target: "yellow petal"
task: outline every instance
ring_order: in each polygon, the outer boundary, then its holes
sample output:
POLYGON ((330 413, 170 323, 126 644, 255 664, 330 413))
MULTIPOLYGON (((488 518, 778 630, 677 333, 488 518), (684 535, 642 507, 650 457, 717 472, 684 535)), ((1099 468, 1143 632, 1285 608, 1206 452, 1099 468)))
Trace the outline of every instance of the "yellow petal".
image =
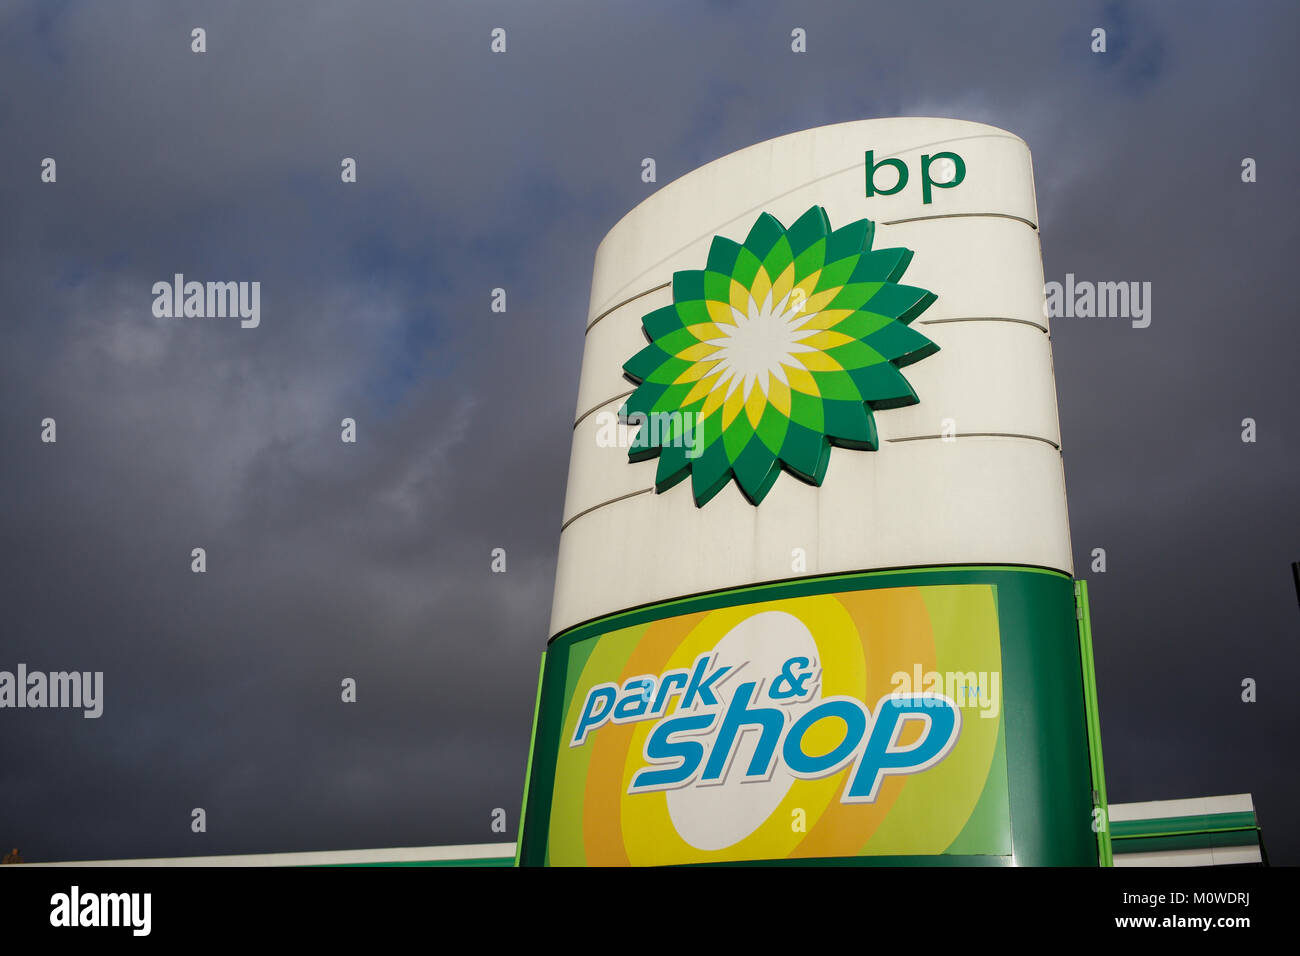
POLYGON ((712 321, 716 324, 732 326, 736 324, 734 315, 731 308, 728 304, 711 299, 706 299, 706 304, 707 310, 712 321))
POLYGON ((841 309, 830 309, 812 313, 806 322, 799 326, 800 330, 823 329, 833 328, 849 316, 853 314, 853 310, 841 309))
POLYGON ((799 366, 784 365, 791 388, 804 394, 812 396, 820 397, 820 391, 816 384, 814 377, 804 368, 799 366))
POLYGON ((794 271, 793 263, 791 263, 772 284, 772 295, 774 305, 782 300, 791 292, 793 287, 794 271))
POLYGON ((775 408, 788 418, 791 413, 791 395, 789 387, 780 381, 774 374, 769 380, 768 400, 775 408))
POLYGON ((740 410, 744 407, 744 399, 742 393, 743 386, 740 386, 726 398, 723 407, 722 416, 722 423, 724 429, 730 426, 735 419, 740 410))
POLYGON ((746 414, 752 427, 757 427, 767 404, 767 398, 762 389, 755 383, 745 404, 746 414))
POLYGON ((730 305, 735 309, 742 314, 747 314, 750 295, 749 289, 741 284, 733 278, 730 285, 730 305))
POLYGON ((713 322, 698 322, 685 327, 698 339, 704 341, 708 341, 725 336, 728 333, 713 322))
MULTIPOLYGON (((710 378, 701 382, 709 382, 711 391, 707 392, 707 397, 700 411, 701 421, 710 415, 723 405, 726 391, 725 387, 714 387, 716 379, 710 378)), ((696 389, 692 389, 692 396, 699 387, 698 383, 696 389)), ((688 401, 684 400, 682 405, 688 405, 688 401)))
POLYGON ((696 401, 708 395, 709 397, 705 404, 705 409, 711 411, 710 403, 714 397, 711 391, 718 395, 718 400, 713 406, 721 402, 721 389, 714 390, 720 370, 698 380, 682 401, 683 407, 688 407, 696 401))
POLYGON ((811 296, 816 288, 821 274, 820 268, 801 279, 796 287, 804 291, 805 296, 811 296))
POLYGON ((821 331, 800 340, 800 344, 819 349, 824 351, 856 341, 852 337, 836 331, 821 331))
POLYGON ((712 360, 698 361, 690 367, 675 379, 673 384, 682 384, 688 382, 695 382, 707 376, 714 368, 721 359, 714 359, 712 360))
POLYGON ((843 286, 837 286, 809 295, 805 309, 809 312, 819 312, 827 306, 840 292, 843 286))
POLYGON ((842 371, 843 367, 826 353, 818 351, 802 352, 794 356, 807 369, 811 371, 842 371))
POLYGON ((764 268, 760 268, 755 277, 749 291, 749 296, 757 306, 761 306, 763 304, 771 290, 771 280, 764 268))
POLYGON ((708 342, 701 342, 683 349, 676 354, 677 358, 689 361, 696 361, 707 359, 716 354, 719 350, 719 346, 713 344, 708 342))

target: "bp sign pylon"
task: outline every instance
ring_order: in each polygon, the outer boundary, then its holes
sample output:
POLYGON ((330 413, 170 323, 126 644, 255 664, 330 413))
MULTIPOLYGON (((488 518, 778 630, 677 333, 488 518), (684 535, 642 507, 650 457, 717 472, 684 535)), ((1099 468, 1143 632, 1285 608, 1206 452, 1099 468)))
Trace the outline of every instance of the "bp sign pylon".
POLYGON ((1089 739, 1088 659, 1082 659, 1029 148, 1004 130, 956 120, 894 119, 841 124, 782 137, 719 159, 664 187, 619 221, 597 250, 548 646, 539 691, 519 853, 524 865, 657 865, 746 861, 1096 865, 1099 752, 1089 739))

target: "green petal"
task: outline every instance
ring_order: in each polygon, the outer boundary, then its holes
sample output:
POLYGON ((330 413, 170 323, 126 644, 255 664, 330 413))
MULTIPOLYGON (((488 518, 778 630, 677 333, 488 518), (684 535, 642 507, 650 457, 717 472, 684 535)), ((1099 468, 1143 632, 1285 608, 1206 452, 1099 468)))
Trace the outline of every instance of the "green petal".
POLYGON ((812 373, 824 401, 863 401, 860 392, 851 375, 846 371, 821 371, 812 373))
POLYGON ((734 241, 718 236, 713 239, 708 256, 706 270, 729 276, 733 271, 742 246, 734 241))
MULTIPOLYGON (((741 250, 731 277, 747 289, 751 287, 758 272, 762 267, 762 262, 760 257, 750 249, 746 247, 741 250)), ((722 297, 721 301, 729 301, 729 282, 727 296, 722 297)))
MULTIPOLYGON (((686 396, 694 386, 694 382, 668 385, 654 405, 652 412, 659 413, 684 413, 689 411, 683 403, 686 396)), ((696 401, 691 405, 702 405, 705 396, 696 401)))
POLYGON ((795 259, 795 281, 798 283, 824 266, 826 249, 826 239, 822 238, 813 243, 810 247, 798 254, 795 259))
POLYGON ((819 292, 845 285, 852 275, 856 264, 856 258, 850 257, 828 262, 822 269, 815 291, 819 292))
POLYGON ((730 290, 732 279, 732 273, 720 273, 709 271, 704 273, 703 284, 703 298, 707 300, 728 303, 730 299, 730 290))
POLYGON ((642 317, 642 326, 650 342, 654 343, 673 332, 682 330, 684 324, 680 312, 676 306, 669 306, 652 311, 642 317))
POLYGON ((764 270, 773 282, 793 263, 793 255, 787 237, 782 236, 771 249, 763 261, 764 270))
POLYGON ((787 231, 787 237, 793 253, 796 258, 822 240, 832 231, 825 209, 820 206, 813 206, 797 219, 787 231))
POLYGON ((905 378, 891 362, 884 362, 874 365, 852 370, 848 373, 853 377, 864 400, 874 409, 888 409, 908 406, 919 402, 916 394, 905 378))
POLYGON ((724 431, 722 443, 725 449, 730 462, 735 463, 739 455, 747 445, 753 434, 753 429, 743 409, 724 431))
POLYGON ((619 413, 620 421, 626 422, 629 417, 635 413, 650 414, 659 398, 665 390, 664 386, 654 383, 650 383, 637 388, 626 400, 619 413))
POLYGON ((821 398, 792 390, 791 395, 791 420, 822 435, 825 429, 823 402, 821 398))
POLYGON ((789 419, 785 415, 769 403, 765 408, 759 422, 756 433, 759 438, 775 457, 780 452, 789 423, 789 419))
POLYGON ((650 344, 642 349, 622 366, 624 373, 639 383, 646 381, 670 356, 655 344, 650 344))
POLYGON ((827 350, 826 354, 837 362, 849 373, 854 369, 866 367, 887 362, 887 358, 871 346, 861 341, 855 340, 827 350))
POLYGON ((868 302, 872 311, 896 318, 903 323, 909 323, 923 312, 937 298, 934 294, 922 289, 894 284, 887 284, 868 302))
POLYGON ((871 413, 861 401, 827 401, 825 405, 826 423, 826 434, 835 444, 847 447, 873 451, 877 449, 877 434, 871 413))
POLYGON ((736 461, 733 469, 737 483, 748 500, 757 506, 762 501, 779 475, 780 470, 775 455, 755 436, 745 447, 736 461))
POLYGON ((684 350, 701 344, 701 340, 688 329, 680 326, 656 338, 654 343, 666 353, 677 358, 684 350))
POLYGON ((763 260, 772 248, 786 233, 784 226, 773 216, 767 213, 762 213, 755 222, 744 242, 744 247, 755 255, 759 261, 763 260))
POLYGON ((675 308, 679 315, 683 326, 713 322, 712 318, 709 313, 705 302, 702 298, 676 303, 675 308))
POLYGON ((704 272, 697 270, 686 270, 673 273, 672 281, 672 295, 675 303, 704 299, 704 272))
POLYGON ((670 356, 645 378, 646 383, 656 383, 666 387, 670 386, 684 373, 695 365, 693 361, 679 358, 674 356, 670 356))
POLYGON ((857 282, 895 282, 902 276, 911 260, 913 253, 906 248, 885 248, 864 253, 859 259, 852 281, 857 282))
POLYGON ((858 310, 832 326, 832 330, 859 340, 863 339, 894 321, 889 317, 866 311, 858 310))
POLYGON ((697 507, 702 507, 724 487, 731 478, 730 463, 721 442, 716 442, 706 448, 704 452, 693 464, 691 475, 693 496, 697 507))
POLYGON ((669 446, 662 449, 656 473, 655 488, 656 493, 662 493, 677 484, 691 472, 691 461, 686 458, 687 449, 683 447, 669 446))
MULTIPOLYGON (((843 286, 841 290, 825 308, 829 310, 859 310, 879 291, 884 283, 877 281, 871 282, 851 282, 843 286)), ((836 331, 844 331, 837 328, 836 331)))
POLYGON ((866 219, 862 219, 836 230, 828 236, 826 259, 829 263, 850 257, 855 258, 870 249, 874 231, 874 223, 866 219))
POLYGON ((791 422, 784 441, 780 456, 782 462, 796 477, 816 485, 820 485, 824 477, 830 458, 830 444, 821 431, 805 428, 795 422, 791 422))
POLYGON ((893 322, 866 338, 867 344, 898 365, 905 366, 937 352, 939 347, 924 335, 898 322, 893 322))

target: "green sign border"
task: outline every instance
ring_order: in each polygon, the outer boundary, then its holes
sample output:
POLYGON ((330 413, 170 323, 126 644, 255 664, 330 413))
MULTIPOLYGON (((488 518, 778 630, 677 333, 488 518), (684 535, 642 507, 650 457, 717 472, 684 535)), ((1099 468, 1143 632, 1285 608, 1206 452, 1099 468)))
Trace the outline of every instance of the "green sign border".
POLYGON ((949 584, 992 584, 996 589, 1003 664, 1002 687, 1013 857, 947 855, 855 857, 768 861, 774 865, 944 866, 961 865, 1099 865, 1097 835, 1092 831, 1093 783, 1073 579, 1062 572, 1041 568, 1006 565, 928 567, 839 574, 770 583, 680 598, 623 612, 580 624, 553 637, 545 654, 518 852, 520 866, 545 866, 552 793, 563 718, 563 691, 571 656, 590 652, 583 644, 612 631, 668 617, 769 600, 856 590, 949 584))

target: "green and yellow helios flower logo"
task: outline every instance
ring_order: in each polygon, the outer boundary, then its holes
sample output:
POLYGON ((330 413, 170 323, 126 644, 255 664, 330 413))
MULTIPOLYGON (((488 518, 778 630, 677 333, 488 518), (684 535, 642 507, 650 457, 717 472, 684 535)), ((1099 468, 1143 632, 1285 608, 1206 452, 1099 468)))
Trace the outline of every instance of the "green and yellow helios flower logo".
POLYGON ((873 451, 878 447, 872 411, 916 404, 918 397, 898 369, 938 351, 938 346, 908 325, 937 298, 929 291, 897 284, 913 255, 905 248, 871 249, 875 224, 864 219, 832 231, 825 209, 814 205, 787 230, 773 215, 761 213, 742 245, 721 236, 713 238, 705 270, 676 271, 672 283, 673 304, 642 317, 648 344, 622 367, 638 386, 619 412, 620 419, 642 425, 628 452, 631 462, 659 457, 655 488, 660 493, 690 475, 695 502, 702 507, 733 478, 751 504, 760 504, 783 468, 801 480, 820 486, 828 466, 831 445, 873 451))

